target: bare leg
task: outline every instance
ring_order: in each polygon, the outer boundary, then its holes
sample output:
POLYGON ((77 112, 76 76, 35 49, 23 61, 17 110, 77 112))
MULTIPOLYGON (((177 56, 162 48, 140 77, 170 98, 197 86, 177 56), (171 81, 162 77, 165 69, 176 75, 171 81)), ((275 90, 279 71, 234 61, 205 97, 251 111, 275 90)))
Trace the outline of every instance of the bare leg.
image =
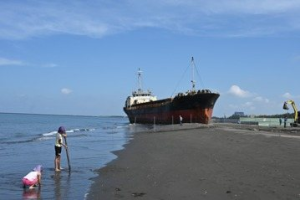
POLYGON ((57 169, 60 170, 61 168, 60 164, 61 158, 61 156, 58 156, 58 158, 57 169))
POLYGON ((56 160, 57 158, 56 157, 58 156, 55 156, 54 163, 54 168, 56 171, 57 167, 56 160))
POLYGON ((32 185, 28 188, 30 189, 34 189, 35 185, 32 185))
POLYGON ((55 171, 60 171, 60 156, 56 156, 55 159, 55 171))

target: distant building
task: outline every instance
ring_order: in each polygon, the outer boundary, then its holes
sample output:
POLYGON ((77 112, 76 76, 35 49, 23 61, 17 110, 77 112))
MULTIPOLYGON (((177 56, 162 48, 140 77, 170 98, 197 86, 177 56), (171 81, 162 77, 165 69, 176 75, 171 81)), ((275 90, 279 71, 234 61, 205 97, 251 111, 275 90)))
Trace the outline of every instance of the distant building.
POLYGON ((244 112, 236 112, 232 115, 235 116, 244 117, 245 116, 244 112))
POLYGON ((231 119, 240 119, 241 117, 245 117, 245 116, 244 112, 234 112, 234 114, 228 118, 231 119))

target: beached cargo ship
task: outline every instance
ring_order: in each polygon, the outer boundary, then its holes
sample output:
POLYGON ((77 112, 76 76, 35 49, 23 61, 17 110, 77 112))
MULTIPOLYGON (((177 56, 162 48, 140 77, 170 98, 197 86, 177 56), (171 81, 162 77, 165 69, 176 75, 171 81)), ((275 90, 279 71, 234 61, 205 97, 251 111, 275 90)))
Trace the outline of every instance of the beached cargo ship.
MULTIPOLYGON (((217 100, 220 95, 211 91, 207 89, 201 90, 195 90, 195 82, 193 78, 192 83, 193 85, 191 90, 185 93, 179 93, 173 98, 169 98, 158 100, 156 96, 152 95, 151 91, 144 91, 141 87, 141 83, 142 73, 139 69, 138 73, 138 77, 139 87, 137 91, 133 91, 131 96, 128 97, 125 103, 124 111, 127 115, 129 119, 130 123, 151 124, 179 124, 182 118, 182 123, 197 123, 208 124, 212 116, 214 106, 217 100)), ((193 57, 192 60, 193 63, 193 57)))

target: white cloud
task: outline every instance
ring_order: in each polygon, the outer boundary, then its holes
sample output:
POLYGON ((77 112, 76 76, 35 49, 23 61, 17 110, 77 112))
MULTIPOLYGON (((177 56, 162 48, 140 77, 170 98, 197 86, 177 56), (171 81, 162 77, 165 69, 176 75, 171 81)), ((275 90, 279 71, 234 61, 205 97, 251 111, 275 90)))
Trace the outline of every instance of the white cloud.
POLYGON ((281 96, 284 97, 286 99, 292 99, 290 100, 300 99, 300 95, 293 95, 288 92, 287 92, 281 96))
POLYGON ((64 34, 83 35, 93 37, 102 37, 110 34, 148 27, 153 27, 189 34, 216 36, 256 36, 286 32, 300 31, 300 0, 287 0, 283 1, 275 0, 209 0, 162 0, 158 2, 150 0, 136 1, 138 0, 127 0, 115 2, 110 0, 92 1, 86 2, 77 0, 67 1, 61 1, 57 0, 49 1, 0 1, 1 10, 0 15, 0 38, 5 39, 21 39, 43 35, 64 34))
POLYGON ((250 97, 252 94, 250 92, 243 90, 238 86, 236 85, 232 85, 229 90, 229 93, 235 96, 243 98, 248 97, 250 97))
POLYGON ((47 68, 54 68, 58 66, 59 65, 52 63, 48 63, 50 64, 46 64, 42 65, 42 67, 47 68))
POLYGON ((61 93, 67 95, 73 92, 71 91, 73 90, 66 88, 62 88, 61 91, 61 93))
POLYGON ((293 60, 297 62, 299 62, 300 60, 300 55, 297 55, 293 57, 293 60))
POLYGON ((253 99, 253 100, 257 102, 261 102, 268 103, 271 101, 269 99, 261 97, 262 96, 258 96, 253 99))
POLYGON ((288 93, 283 94, 283 97, 289 99, 295 98, 291 95, 291 94, 287 92, 288 93))
POLYGON ((257 105, 256 105, 252 102, 247 102, 242 106, 252 111, 257 109, 257 105))
POLYGON ((300 7, 300 2, 297 0, 288 0, 284 1, 272 0, 242 0, 244 1, 236 0, 230 0, 232 1, 224 0, 220 0, 218 1, 209 1, 208 6, 210 8, 214 11, 220 13, 229 13, 233 12, 238 13, 259 14, 283 13, 294 11, 297 11, 300 7))
POLYGON ((229 107, 232 109, 236 109, 240 107, 236 104, 229 104, 229 107))
POLYGON ((40 66, 44 68, 51 68, 58 67, 58 65, 53 63, 43 64, 42 65, 29 63, 27 62, 25 63, 24 61, 16 60, 11 59, 3 58, 0 57, 0 66, 32 66, 36 67, 40 66))
POLYGON ((251 102, 248 102, 244 103, 245 108, 246 107, 250 107, 253 106, 253 103, 251 102))
POLYGON ((263 98, 259 96, 257 97, 256 97, 252 100, 262 102, 263 100, 263 98))
POLYGON ((17 60, 13 60, 4 58, 0 58, 0 66, 16 65, 23 65, 25 64, 21 61, 17 60))

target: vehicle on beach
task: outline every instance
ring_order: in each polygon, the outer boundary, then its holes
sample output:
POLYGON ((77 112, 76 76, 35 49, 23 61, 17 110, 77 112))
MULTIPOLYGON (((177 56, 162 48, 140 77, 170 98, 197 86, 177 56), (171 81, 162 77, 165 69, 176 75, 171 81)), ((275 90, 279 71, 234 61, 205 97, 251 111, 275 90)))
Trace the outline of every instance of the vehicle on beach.
MULTIPOLYGON (((199 90, 195 90, 195 82, 193 77, 192 82, 192 89, 184 93, 179 93, 173 98, 168 98, 159 100, 148 90, 144 91, 141 86, 142 72, 140 69, 138 72, 138 81, 139 85, 137 90, 132 92, 132 95, 127 97, 123 110, 127 115, 129 119, 130 123, 151 124, 179 124, 182 117, 182 123, 198 123, 207 124, 210 122, 212 115, 214 106, 216 102, 220 95, 219 93, 214 93, 207 89, 199 90)), ((192 57, 192 64, 194 61, 192 57)), ((192 65, 193 69, 194 71, 194 65, 192 65)))
POLYGON ((289 104, 293 107, 294 113, 294 122, 289 124, 292 126, 290 127, 298 127, 300 126, 299 111, 297 109, 295 102, 292 100, 287 100, 289 101, 285 101, 283 107, 283 109, 287 110, 289 109, 287 105, 289 104))

